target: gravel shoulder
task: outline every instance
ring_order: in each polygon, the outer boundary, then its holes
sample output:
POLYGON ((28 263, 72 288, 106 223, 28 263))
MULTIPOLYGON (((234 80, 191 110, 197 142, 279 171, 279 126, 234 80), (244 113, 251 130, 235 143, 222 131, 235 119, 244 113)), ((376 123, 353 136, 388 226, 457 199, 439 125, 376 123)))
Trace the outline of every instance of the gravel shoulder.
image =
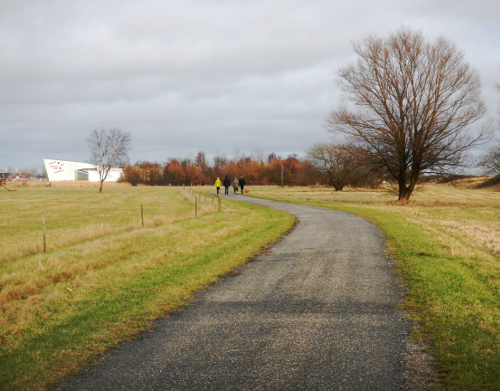
POLYGON ((198 295, 193 304, 156 322, 152 331, 140 334, 136 340, 124 343, 100 357, 98 361, 60 386, 57 390, 308 390, 401 390, 428 389, 428 363, 418 363, 421 348, 410 341, 409 334, 413 326, 397 308, 404 293, 404 287, 396 274, 394 264, 385 254, 386 247, 384 237, 378 228, 368 221, 350 214, 313 207, 231 195, 230 198, 279 209, 297 216, 298 223, 294 229, 268 251, 239 269, 236 275, 223 279, 198 295))

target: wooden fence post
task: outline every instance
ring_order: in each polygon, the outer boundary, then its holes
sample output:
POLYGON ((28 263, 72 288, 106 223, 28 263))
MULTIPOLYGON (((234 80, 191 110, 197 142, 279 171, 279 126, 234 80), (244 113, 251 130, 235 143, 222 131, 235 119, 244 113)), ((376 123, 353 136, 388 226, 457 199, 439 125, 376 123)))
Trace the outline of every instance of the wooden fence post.
POLYGON ((43 252, 46 253, 46 225, 44 216, 44 212, 42 212, 42 216, 43 230, 43 252))

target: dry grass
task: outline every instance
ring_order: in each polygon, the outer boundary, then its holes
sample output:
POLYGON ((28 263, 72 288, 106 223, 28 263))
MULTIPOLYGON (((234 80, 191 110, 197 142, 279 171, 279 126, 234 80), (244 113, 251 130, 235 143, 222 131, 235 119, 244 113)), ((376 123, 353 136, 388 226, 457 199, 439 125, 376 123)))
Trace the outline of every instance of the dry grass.
MULTIPOLYGON (((0 243, 0 264, 43 251, 44 246, 43 235, 45 221, 47 251, 53 250, 114 233, 129 231, 141 226, 141 204, 143 208, 144 225, 153 226, 184 218, 191 218, 194 214, 194 194, 189 193, 187 189, 182 192, 166 188, 134 188, 117 184, 116 187, 110 187, 100 194, 92 187, 74 188, 70 187, 50 188, 28 188, 16 192, 2 193, 0 200, 0 231, 2 239, 0 243)), ((198 210, 200 216, 216 209, 212 200, 201 197, 198 210)), ((204 193, 209 189, 199 188, 204 193)))
POLYGON ((417 193, 413 201, 403 207, 398 207, 401 214, 408 213, 407 219, 441 238, 442 242, 447 244, 453 256, 490 256, 494 258, 500 256, 500 193, 487 189, 475 189, 466 185, 465 188, 456 183, 449 185, 427 185, 421 192, 417 193))
POLYGON ((23 389, 43 390, 111 345, 149 326, 149 321, 189 301, 193 293, 243 263, 261 247, 278 237, 293 225, 293 217, 282 212, 224 200, 223 213, 216 213, 218 205, 212 196, 205 197, 209 187, 196 189, 160 187, 125 187, 107 188, 101 195, 93 188, 23 188, 18 191, 3 193, 0 199, 0 232, 2 236, 0 272, 0 389, 17 390, 23 389), (45 215, 48 252, 41 252, 42 224, 41 211, 45 215), (198 218, 194 218, 194 199, 198 204, 198 218), (140 216, 140 205, 144 209, 144 228, 140 216))
MULTIPOLYGON (((189 248, 183 247, 183 251, 205 244, 202 238, 191 237, 182 231, 176 234, 176 227, 172 222, 194 218, 194 197, 198 198, 198 217, 216 210, 212 200, 189 190, 154 188, 133 189, 129 187, 129 192, 108 190, 104 195, 85 189, 75 192, 66 188, 61 191, 52 188, 39 190, 10 193, 0 200, 0 231, 2 236, 0 266, 0 323, 4 334, 14 334, 35 314, 42 316, 43 308, 72 291, 72 287, 84 287, 91 289, 113 279, 115 271, 119 276, 137 272, 137 268, 150 267, 156 256, 142 261, 146 264, 128 262, 126 267, 114 268, 125 259, 131 259, 142 245, 131 246, 131 250, 123 251, 123 243, 149 243, 154 247, 154 241, 167 236, 179 244, 189 240, 189 248), (43 226, 41 216, 42 209, 45 217, 48 242, 48 253, 43 253, 42 238, 43 226), (140 219, 140 207, 145 203, 145 228, 140 219), (111 274, 92 273, 107 267, 111 274), (121 254, 117 259, 109 254, 121 254), (48 287, 54 290, 48 292, 48 287)), ((177 255, 174 248, 169 254, 159 254, 162 259, 177 255)), ((221 231, 210 238, 231 233, 221 231)))
POLYGON ((257 187, 253 189, 251 195, 269 197, 289 201, 311 203, 321 206, 343 208, 341 206, 370 208, 398 214, 405 217, 407 221, 420 226, 429 232, 442 238, 443 243, 447 243, 454 255, 468 255, 480 253, 487 256, 498 257, 500 253, 500 193, 492 189, 477 189, 476 186, 485 178, 469 178, 446 184, 440 184, 432 183, 421 185, 410 201, 404 204, 394 201, 394 197, 386 189, 370 190, 347 189, 347 191, 336 192, 322 187, 297 188, 257 187))

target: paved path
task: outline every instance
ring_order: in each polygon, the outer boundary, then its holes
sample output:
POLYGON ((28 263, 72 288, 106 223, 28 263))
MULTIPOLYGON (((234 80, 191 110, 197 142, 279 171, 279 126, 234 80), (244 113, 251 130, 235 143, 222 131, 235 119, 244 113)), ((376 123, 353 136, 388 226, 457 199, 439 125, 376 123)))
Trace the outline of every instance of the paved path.
POLYGON ((408 336, 411 326, 396 308, 401 298, 401 291, 390 260, 384 255, 385 243, 380 231, 368 221, 346 213, 311 207, 230 195, 229 197, 283 210, 297 216, 299 223, 294 230, 265 254, 241 268, 236 276, 224 279, 197 296, 196 303, 167 318, 158 320, 153 332, 141 334, 136 341, 125 343, 121 349, 105 354, 98 365, 89 367, 60 389, 65 391, 86 390, 308 390, 404 390, 403 359, 407 352, 408 336))

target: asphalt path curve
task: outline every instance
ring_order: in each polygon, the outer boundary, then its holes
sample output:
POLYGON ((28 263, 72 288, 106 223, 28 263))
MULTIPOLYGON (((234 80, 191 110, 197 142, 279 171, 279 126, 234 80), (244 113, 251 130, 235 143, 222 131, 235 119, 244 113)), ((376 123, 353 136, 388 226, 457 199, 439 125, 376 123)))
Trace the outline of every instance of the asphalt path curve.
POLYGON ((402 298, 403 290, 393 263, 385 254, 386 246, 382 232, 370 222, 351 214, 308 206, 283 203, 231 194, 227 197, 281 210, 295 215, 298 221, 294 229, 263 254, 239 269, 236 275, 223 279, 198 295, 193 304, 156 322, 152 331, 139 334, 136 340, 125 343, 100 357, 96 362, 57 388, 62 391, 179 390, 407 390, 403 358, 409 353, 409 336, 412 326, 397 307, 402 298))

